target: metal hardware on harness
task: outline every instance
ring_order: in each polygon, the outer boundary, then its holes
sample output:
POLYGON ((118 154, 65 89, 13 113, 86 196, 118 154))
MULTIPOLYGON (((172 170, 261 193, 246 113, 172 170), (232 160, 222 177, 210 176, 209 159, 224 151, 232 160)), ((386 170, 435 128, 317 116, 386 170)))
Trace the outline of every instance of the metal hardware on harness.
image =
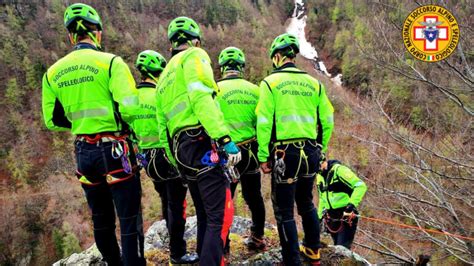
POLYGON ((282 145, 293 144, 297 144, 304 145, 302 144, 310 139, 293 139, 291 140, 287 140, 277 141, 273 142, 273 147, 279 146, 282 145))
POLYGON ((338 219, 334 219, 329 216, 329 214, 326 214, 323 218, 325 228, 331 233, 336 234, 342 231, 344 222, 348 224, 350 228, 351 226, 352 228, 353 219, 358 216, 353 212, 349 213, 345 213, 344 211, 343 216, 343 218, 338 219), (331 221, 340 222, 340 223, 339 227, 335 230, 334 230, 329 226, 328 221, 331 221))
POLYGON ((146 158, 146 154, 142 153, 137 153, 136 158, 137 156, 138 161, 140 164, 142 168, 146 168, 148 164, 148 162, 146 158))
POLYGON ((285 155, 286 154, 284 150, 276 149, 274 155, 275 162, 273 170, 277 178, 281 179, 284 175, 286 170, 286 165, 284 161, 285 155))
POLYGON ((129 149, 126 140, 114 140, 112 146, 111 154, 114 159, 121 159, 121 162, 125 173, 129 174, 133 171, 132 170, 131 164, 129 158, 129 149))
POLYGON ((223 170, 224 170, 224 174, 229 181, 229 182, 233 183, 237 183, 240 179, 240 174, 237 169, 233 166, 225 166, 223 170))
POLYGON ((215 164, 219 163, 220 160, 216 145, 214 141, 213 140, 211 145, 212 147, 210 157, 210 161, 215 164))
POLYGON ((212 143, 212 149, 206 153, 201 159, 202 164, 210 167, 221 166, 225 176, 229 182, 234 183, 238 182, 240 178, 240 175, 237 169, 233 166, 229 166, 227 163, 227 156, 224 150, 217 150, 215 143, 212 143))

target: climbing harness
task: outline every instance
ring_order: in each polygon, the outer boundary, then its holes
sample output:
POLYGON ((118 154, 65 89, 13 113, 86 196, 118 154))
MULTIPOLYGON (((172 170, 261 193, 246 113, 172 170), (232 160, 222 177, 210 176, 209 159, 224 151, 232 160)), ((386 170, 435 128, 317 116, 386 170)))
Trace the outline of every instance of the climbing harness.
MULTIPOLYGON (((136 153, 138 148, 128 142, 128 135, 122 135, 117 132, 103 132, 105 133, 77 135, 75 143, 86 143, 96 145, 97 147, 101 147, 102 152, 105 153, 105 148, 104 143, 111 143, 112 145, 110 152, 111 157, 116 160, 120 159, 121 164, 121 168, 111 170, 110 168, 107 173, 103 173, 108 184, 112 184, 126 180, 134 176, 134 172, 137 166, 133 166, 130 160, 130 149, 136 153)), ((101 182, 94 182, 94 177, 88 176, 76 170, 76 175, 81 183, 88 185, 95 185, 101 182)))
POLYGON ((285 155, 286 155, 285 150, 277 149, 276 149, 274 153, 274 158, 275 162, 274 165, 273 170, 277 179, 278 180, 282 180, 285 174, 286 169, 286 165, 284 161, 285 155))
MULTIPOLYGON (((127 143, 127 139, 128 135, 118 135, 118 133, 100 133, 93 136, 89 135, 77 135, 76 141, 82 142, 86 142, 90 144, 96 144, 98 147, 101 143, 112 142, 112 146, 111 155, 114 159, 120 159, 125 173, 130 174, 132 173, 132 165, 130 161, 129 154, 130 156, 129 144, 127 143)), ((132 147, 136 154, 137 152, 137 148, 133 146, 132 147)))
POLYGON ((155 182, 161 182, 170 180, 180 178, 180 175, 177 169, 171 162, 166 154, 165 148, 154 148, 152 149, 146 150, 144 155, 145 161, 141 164, 146 164, 145 171, 148 176, 155 182))
POLYGON ((429 233, 440 234, 453 237, 455 238, 473 241, 474 237, 465 236, 444 231, 433 229, 424 228, 417 226, 409 225, 393 221, 359 215, 360 214, 351 213, 350 215, 344 216, 340 219, 335 219, 328 217, 323 217, 325 225, 329 232, 334 233, 338 233, 342 228, 342 223, 347 222, 351 227, 354 218, 357 217, 370 222, 386 224, 404 228, 412 229, 421 231, 429 233), (333 230, 327 226, 327 218, 331 221, 341 221, 341 227, 336 230, 333 230))
MULTIPOLYGON (((257 142, 255 142, 257 138, 253 138, 237 143, 237 146, 243 151, 247 151, 248 155, 248 159, 245 166, 241 172, 239 173, 242 174, 244 173, 249 174, 254 174, 259 173, 259 162, 257 156, 253 151, 252 144, 257 142), (249 168, 252 164, 253 162, 255 166, 255 169, 249 169, 249 168)), ((239 163, 242 164, 242 162, 239 163)))
POLYGON ((309 166, 308 157, 304 150, 307 143, 312 140, 304 139, 295 139, 293 140, 277 141, 273 143, 274 151, 274 160, 273 171, 275 178, 276 182, 280 184, 291 184, 297 181, 299 177, 313 177, 315 173, 309 173, 309 166), (299 157, 297 166, 295 172, 291 174, 291 177, 287 176, 285 177, 286 166, 285 161, 286 152, 290 144, 299 150, 299 157), (304 170, 304 166, 306 166, 306 171, 304 170))
POLYGON ((327 212, 323 218, 324 224, 324 225, 328 232, 333 233, 331 234, 336 234, 342 231, 345 222, 346 223, 350 226, 351 228, 353 224, 353 220, 359 216, 353 212, 349 213, 344 212, 342 218, 337 219, 331 218, 327 212), (339 225, 337 229, 334 229, 329 226, 329 221, 335 222, 339 222, 339 225))
POLYGON ((132 171, 131 163, 129 157, 129 147, 125 139, 121 139, 119 140, 114 140, 112 143, 112 149, 111 153, 113 158, 115 159, 119 159, 120 158, 124 172, 128 174, 130 174, 132 171))
POLYGON ((237 169, 233 166, 229 166, 227 163, 228 161, 226 152, 222 149, 217 149, 217 144, 213 141, 211 141, 211 150, 205 153, 205 154, 201 159, 201 163, 209 167, 214 167, 218 166, 222 167, 225 177, 232 183, 236 183, 240 180, 240 175, 237 169))

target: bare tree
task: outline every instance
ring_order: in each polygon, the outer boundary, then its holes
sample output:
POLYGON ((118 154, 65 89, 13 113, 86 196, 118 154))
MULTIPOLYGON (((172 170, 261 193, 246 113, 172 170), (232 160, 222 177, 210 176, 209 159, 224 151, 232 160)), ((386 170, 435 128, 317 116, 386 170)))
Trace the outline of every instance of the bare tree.
MULTIPOLYGON (((474 164, 472 140, 473 136, 472 126, 474 115, 474 78, 471 67, 472 55, 467 56, 464 47, 472 47, 472 20, 464 12, 457 17, 463 34, 455 53, 446 60, 431 64, 419 62, 408 56, 400 36, 400 24, 392 20, 396 12, 407 15, 417 5, 390 1, 370 1, 370 18, 361 19, 370 32, 370 37, 363 42, 357 43, 357 53, 365 62, 374 66, 376 70, 371 73, 367 103, 354 107, 369 129, 365 132, 346 132, 343 133, 364 144, 370 152, 371 162, 379 165, 377 173, 371 173, 367 180, 371 186, 371 193, 367 196, 370 207, 376 214, 386 218, 396 219, 401 223, 438 230, 441 234, 434 234, 421 230, 402 229, 363 223, 361 233, 370 243, 358 243, 363 247, 403 262, 415 262, 420 245, 425 244, 421 252, 435 255, 437 259, 454 259, 464 263, 474 264, 474 243, 469 240, 441 233, 448 232, 465 236, 473 236, 473 227, 472 223, 474 210, 473 196, 474 164), (399 115, 398 111, 406 112, 404 103, 392 103, 392 88, 383 86, 383 79, 395 77, 409 85, 404 89, 411 90, 411 96, 416 95, 423 96, 418 99, 408 100, 425 108, 424 119, 434 121, 428 126, 418 128, 411 123, 410 116, 399 115), (450 102, 452 108, 446 113, 446 102, 450 102), (388 76, 383 78, 381 72, 388 76)), ((449 10, 460 10, 464 7, 459 4, 443 3, 449 10)))

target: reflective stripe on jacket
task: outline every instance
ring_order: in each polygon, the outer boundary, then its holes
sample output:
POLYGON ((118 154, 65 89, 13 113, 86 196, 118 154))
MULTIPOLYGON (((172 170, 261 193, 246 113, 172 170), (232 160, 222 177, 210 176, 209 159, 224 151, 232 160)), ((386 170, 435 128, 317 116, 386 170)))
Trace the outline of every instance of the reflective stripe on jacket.
MULTIPOLYGON (((211 138, 218 139, 224 136, 229 135, 229 131, 225 125, 222 113, 213 98, 218 91, 218 88, 214 80, 213 71, 210 63, 210 59, 206 52, 200 48, 192 47, 176 54, 168 63, 160 77, 157 86, 157 112, 158 126, 160 130, 168 130, 172 138, 180 129, 198 125, 202 125, 211 138)), ((166 135, 160 133, 160 138, 164 139, 166 135)))
POLYGON ((86 47, 82 49, 76 49, 58 61, 50 67, 43 77, 42 88, 42 101, 43 115, 47 128, 53 130, 66 130, 71 129, 72 134, 91 134, 103 132, 121 131, 124 125, 122 121, 130 123, 138 105, 138 96, 134 80, 128 67, 121 58, 112 54, 97 51, 93 45, 81 44, 75 47, 86 47))
POLYGON ((137 86, 139 97, 139 108, 138 113, 134 115, 134 119, 132 125, 133 130, 138 140, 139 147, 142 149, 147 149, 156 148, 160 147, 160 140, 159 136, 158 123, 156 117, 156 85, 152 83, 142 82, 137 86))
POLYGON ((326 151, 329 140, 334 126, 333 117, 334 108, 327 97, 324 86, 318 81, 306 73, 298 69, 292 64, 286 64, 283 68, 276 70, 262 81, 260 85, 260 96, 256 111, 257 115, 257 137, 259 145, 258 157, 260 162, 264 162, 268 160, 270 142, 293 139, 311 139, 316 140, 318 132, 318 123, 322 124, 322 141, 323 151, 326 151))
POLYGON ((234 142, 238 143, 256 137, 256 117, 255 110, 257 105, 259 94, 259 87, 240 77, 231 77, 220 80, 217 84, 220 91, 217 95, 216 99, 224 116, 226 126, 227 126, 230 132, 230 136, 234 142))

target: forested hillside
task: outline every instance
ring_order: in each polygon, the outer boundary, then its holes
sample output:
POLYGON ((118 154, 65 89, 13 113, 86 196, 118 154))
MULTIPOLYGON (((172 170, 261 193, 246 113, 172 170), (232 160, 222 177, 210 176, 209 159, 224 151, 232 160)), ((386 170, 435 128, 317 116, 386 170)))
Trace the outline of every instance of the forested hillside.
MULTIPOLYGON (((405 49, 401 36, 403 20, 415 7, 432 1, 368 1, 364 0, 342 1, 308 0, 306 4, 307 25, 306 34, 333 75, 341 73, 343 77, 342 88, 312 69, 312 64, 300 56, 297 63, 325 83, 336 110, 336 125, 328 155, 339 159, 358 171, 370 188, 360 211, 363 215, 465 236, 473 236, 473 181, 474 173, 473 142, 474 76, 472 68, 473 58, 474 5, 472 1, 434 1, 446 7, 455 15, 460 26, 461 38, 457 50, 448 60, 437 63, 426 63, 413 59, 405 49)), ((37 0, 33 1, 0 1, 0 109, 2 113, 0 120, 0 209, 0 264, 45 265, 90 245, 93 241, 87 206, 80 187, 73 174, 72 136, 67 133, 51 133, 44 128, 41 113, 41 77, 46 69, 71 49, 62 23, 65 6, 75 1, 37 0)), ((108 51, 122 56, 132 69, 137 52, 147 49, 154 49, 169 57, 166 33, 168 23, 172 18, 182 15, 190 16, 203 26, 204 46, 216 65, 219 51, 230 45, 242 48, 247 56, 246 77, 256 84, 272 69, 267 50, 274 37, 284 32, 295 3, 290 0, 194 0, 190 1, 108 0, 104 1, 82 1, 95 6, 104 20, 104 48, 108 51)), ((362 220, 354 249, 372 262, 413 262, 419 254, 429 255, 434 265, 474 263, 474 249, 472 240, 408 229, 362 220)), ((143 208, 146 226, 160 218, 160 206, 150 181, 142 175, 144 190, 143 208)), ((264 187, 269 222, 273 221, 268 187, 264 187)), ((236 201, 239 215, 249 215, 239 197, 236 201)), ((220 75, 215 67, 216 79, 220 75)))

